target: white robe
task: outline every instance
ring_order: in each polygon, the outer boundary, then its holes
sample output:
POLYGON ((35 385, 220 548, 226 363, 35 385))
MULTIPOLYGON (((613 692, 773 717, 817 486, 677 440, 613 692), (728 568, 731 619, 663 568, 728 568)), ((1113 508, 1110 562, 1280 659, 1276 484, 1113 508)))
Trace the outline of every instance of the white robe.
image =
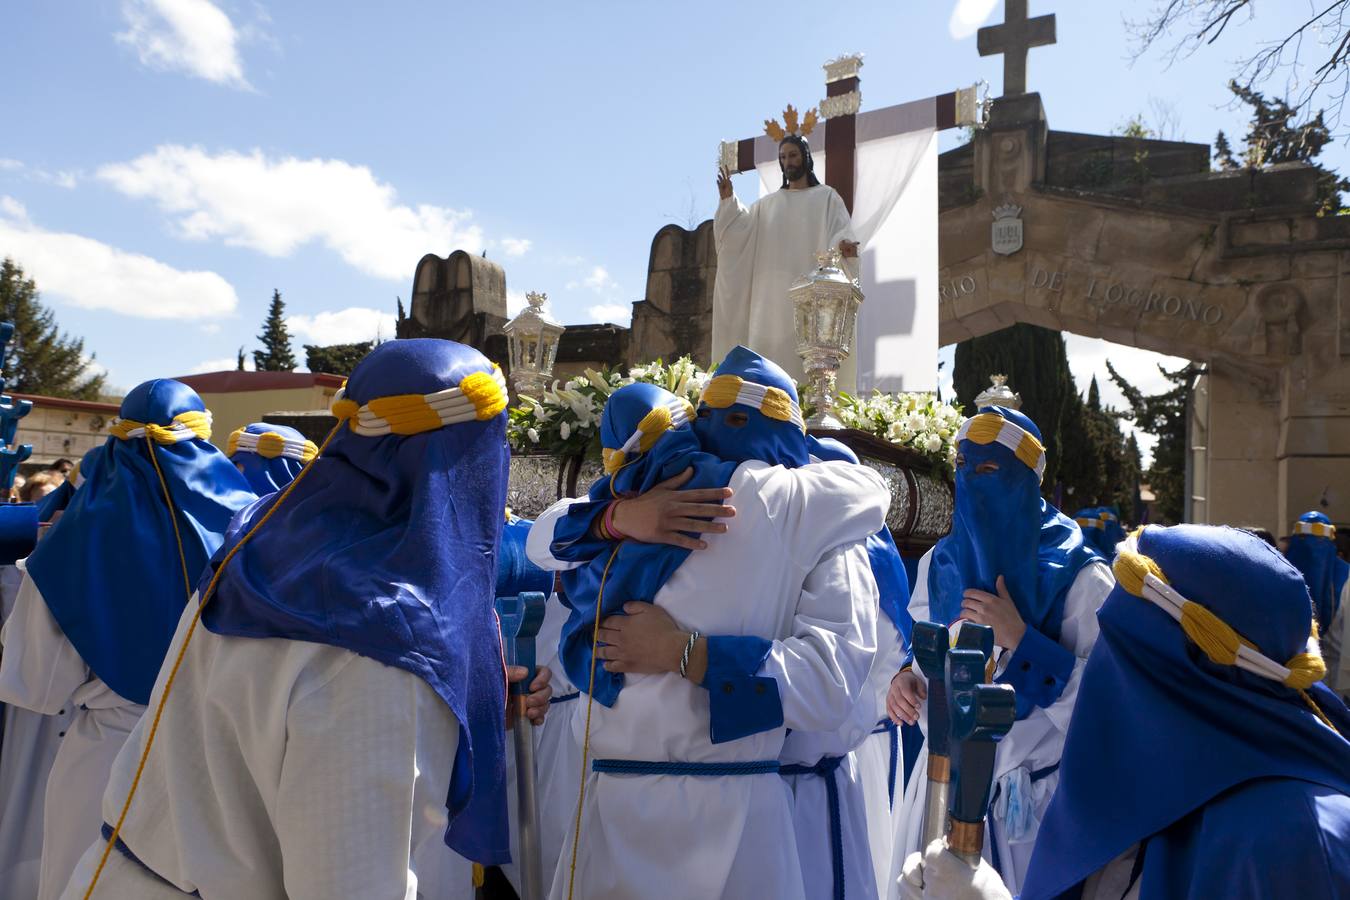
MULTIPOLYGON (((887 897, 894 842, 895 814, 903 799, 903 754, 898 730, 894 734, 894 761, 892 757, 892 732, 870 733, 854 751, 863 786, 863 797, 870 856, 879 897, 887 897), (895 793, 893 804, 890 796, 893 789, 895 793), (893 769, 895 784, 891 784, 893 769)), ((885 702, 891 680, 903 660, 899 631, 888 617, 878 616, 878 654, 869 682, 874 690, 877 722, 888 718, 885 702)))
MULTIPOLYGON (((50 716, 15 705, 7 704, 0 708, 3 718, 3 736, 0 740, 0 880, 6 900, 36 900, 42 848, 43 809, 49 774, 61 741, 70 724, 72 707, 69 703, 50 716)), ((7 620, 13 608, 24 573, 17 566, 4 566, 0 571, 0 623, 7 620)))
POLYGON ((1339 607, 1327 634, 1322 636, 1321 647, 1327 667, 1324 683, 1340 696, 1350 702, 1350 579, 1341 591, 1339 607))
MULTIPOLYGON (((654 761, 717 762, 777 760, 782 752, 785 728, 823 733, 838 730, 864 689, 875 646, 875 627, 859 620, 858 609, 876 609, 876 588, 862 541, 881 526, 890 497, 879 477, 867 468, 845 463, 822 463, 791 470, 751 461, 738 467, 730 483, 736 497, 737 516, 726 534, 710 536, 708 548, 691 553, 653 599, 681 625, 707 634, 756 635, 774 641, 759 674, 778 681, 785 726, 716 745, 710 743, 708 690, 671 674, 629 676, 614 707, 590 706, 589 757, 654 761)), ((757 897, 804 898, 788 785, 776 774, 729 776, 611 775, 588 772, 573 896, 594 900, 669 897, 672 893, 709 900, 757 897)), ((571 501, 561 501, 535 523, 527 545, 532 561, 547 568, 566 568, 547 552, 556 519, 571 501)), ((558 900, 568 896, 572 836, 569 832, 549 895, 558 900)), ((585 706, 573 715, 579 741, 584 740, 585 706)))
MULTIPOLYGON (((1059 643, 1076 655, 1073 671, 1059 699, 1047 708, 1035 708, 1025 719, 1017 721, 998 745, 994 775, 997 784, 1058 764, 1086 659, 1099 633, 1096 612, 1116 584, 1107 564, 1093 561, 1080 571, 1067 592, 1059 643)), ((1002 823, 991 814, 987 821, 984 859, 991 860, 990 841, 996 842, 1004 881, 1014 896, 1018 894, 1029 862, 1035 837, 1059 778, 1057 771, 1030 786, 1033 825, 1027 834, 1010 842, 1002 823)), ((927 742, 917 758, 902 804, 896 810, 897 831, 891 878, 892 899, 898 895, 896 886, 905 858, 920 848, 923 812, 927 788, 927 742)), ((915 623, 929 619, 928 572, 932 550, 920 561, 909 609, 915 623)), ((926 703, 921 705, 920 728, 927 730, 926 703)), ((999 666, 1005 665, 1010 654, 1004 654, 999 666)), ((917 665, 913 670, 922 678, 922 673, 917 665)))
POLYGON ((43 714, 58 714, 64 709, 71 711, 71 722, 59 746, 48 777, 42 824, 43 838, 38 895, 39 900, 56 900, 85 848, 99 835, 100 821, 99 803, 112 763, 145 708, 120 696, 93 674, 61 630, 31 577, 25 573, 13 611, 0 634, 5 651, 0 660, 0 700, 43 714))
MULTIPOLYGON (((787 292, 795 281, 815 269, 817 254, 838 245, 841 240, 856 240, 844 202, 834 189, 824 184, 801 190, 776 189, 746 209, 734 195, 720 202, 714 218, 714 237, 719 258, 714 289, 712 336, 712 361, 719 362, 736 344, 743 344, 771 359, 800 382, 805 378, 797 347, 794 312, 787 292)), ((841 389, 852 391, 855 379, 851 355, 838 377, 841 389)))
MULTIPOLYGON (((445 804, 459 726, 449 708, 422 678, 344 649, 312 642, 220 636, 199 625, 180 669, 121 837, 143 866, 113 850, 96 892, 98 900, 169 900, 197 889, 204 899, 309 900, 420 898, 419 870, 425 859, 444 860, 445 804)), ((150 719, 145 717, 116 759, 102 805, 102 821, 115 822, 138 764, 150 719)), ((100 836, 83 856, 62 900, 81 899, 105 843, 100 836)), ((196 605, 195 596, 185 611, 167 656, 176 657, 196 605)), ((157 680, 150 703, 158 704, 169 669, 165 666, 157 680)))

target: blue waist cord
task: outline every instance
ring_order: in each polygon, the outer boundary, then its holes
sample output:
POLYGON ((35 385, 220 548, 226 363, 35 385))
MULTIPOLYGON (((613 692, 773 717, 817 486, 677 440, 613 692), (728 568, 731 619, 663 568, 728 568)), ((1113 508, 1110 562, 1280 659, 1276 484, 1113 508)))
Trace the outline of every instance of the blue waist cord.
POLYGON ((881 719, 871 734, 875 735, 885 733, 889 734, 890 756, 888 778, 888 796, 889 806, 893 810, 899 758, 899 726, 888 718, 881 719))
POLYGON ((776 760, 732 762, 697 762, 651 761, 620 759, 595 759, 592 763, 592 771, 607 774, 699 776, 711 777, 774 774, 780 772, 780 765, 776 760))
POLYGON ((833 875, 833 900, 845 900, 845 877, 843 861, 842 830, 839 790, 835 774, 845 756, 824 756, 813 766, 798 764, 782 765, 779 772, 783 775, 815 775, 823 778, 826 788, 830 826, 830 844, 833 875))

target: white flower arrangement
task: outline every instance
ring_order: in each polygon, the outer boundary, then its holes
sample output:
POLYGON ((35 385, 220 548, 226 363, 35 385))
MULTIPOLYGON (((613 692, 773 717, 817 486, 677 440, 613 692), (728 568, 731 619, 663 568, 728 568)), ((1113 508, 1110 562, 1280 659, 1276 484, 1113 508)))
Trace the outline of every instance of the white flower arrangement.
POLYGON ((954 469, 956 450, 956 435, 964 418, 958 406, 941 402, 931 393, 886 394, 875 391, 870 397, 864 398, 841 394, 837 414, 843 426, 869 433, 922 455, 950 471, 954 469))
POLYGON ((521 404, 509 412, 508 439, 517 452, 545 452, 561 455, 574 455, 588 452, 598 434, 600 417, 608 397, 620 387, 636 382, 656 384, 697 405, 699 395, 712 374, 701 369, 687 355, 666 366, 661 360, 631 367, 625 375, 618 370, 605 367, 600 370, 586 369, 583 374, 561 383, 556 381, 537 397, 520 396, 521 404))

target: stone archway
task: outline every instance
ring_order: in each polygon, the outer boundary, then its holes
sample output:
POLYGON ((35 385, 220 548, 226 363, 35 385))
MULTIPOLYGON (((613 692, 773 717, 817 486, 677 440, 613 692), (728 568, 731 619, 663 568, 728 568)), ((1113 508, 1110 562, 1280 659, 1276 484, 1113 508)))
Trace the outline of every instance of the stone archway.
POLYGON ((1193 521, 1261 525, 1282 534, 1297 513, 1322 505, 1334 520, 1350 521, 1350 283, 1350 218, 1315 215, 1316 170, 1297 165, 1256 173, 1210 173, 1206 145, 1049 132, 1038 94, 995 100, 989 125, 967 146, 943 155, 943 198, 961 198, 941 211, 939 316, 940 342, 945 345, 1023 322, 1205 362, 1208 368, 1204 407, 1197 406, 1196 434, 1206 434, 1193 448, 1193 521))

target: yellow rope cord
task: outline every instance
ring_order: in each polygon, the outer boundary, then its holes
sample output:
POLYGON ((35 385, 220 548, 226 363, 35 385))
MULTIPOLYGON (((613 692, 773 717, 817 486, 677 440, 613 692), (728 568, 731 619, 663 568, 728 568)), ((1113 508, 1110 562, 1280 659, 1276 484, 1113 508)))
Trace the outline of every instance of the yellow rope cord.
MULTIPOLYGON (((203 609, 212 596, 227 565, 240 549, 259 531, 312 468, 313 461, 301 470, 293 481, 281 493, 275 503, 223 558, 203 594, 166 679, 164 689, 156 708, 131 785, 112 832, 107 839, 97 866, 82 900, 90 900, 111 852, 118 840, 143 774, 171 691, 191 640, 200 621, 203 609)), ((319 447, 319 456, 346 420, 340 419, 319 447)))
POLYGON ((192 589, 177 517, 177 513, 155 452, 155 441, 148 432, 146 438, 148 452, 162 489, 172 525, 185 584, 186 599, 190 601, 192 589))
POLYGON ((609 570, 621 546, 621 542, 612 550, 602 575, 596 603, 596 614, 592 640, 592 657, 589 670, 588 697, 584 731, 580 786, 576 813, 574 823, 574 835, 569 870, 568 900, 573 900, 573 896, 577 856, 580 839, 580 829, 586 785, 586 768, 588 760, 591 717, 594 700, 594 684, 596 664, 596 654, 604 588, 609 570))

